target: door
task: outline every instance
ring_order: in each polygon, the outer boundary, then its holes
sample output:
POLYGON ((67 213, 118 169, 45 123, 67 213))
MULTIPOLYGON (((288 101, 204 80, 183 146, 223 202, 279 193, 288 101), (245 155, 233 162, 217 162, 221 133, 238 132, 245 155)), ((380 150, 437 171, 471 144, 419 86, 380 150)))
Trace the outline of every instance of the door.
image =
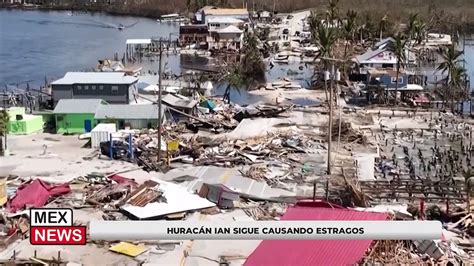
POLYGON ((86 133, 91 132, 92 128, 92 124, 91 120, 84 120, 84 128, 86 133))

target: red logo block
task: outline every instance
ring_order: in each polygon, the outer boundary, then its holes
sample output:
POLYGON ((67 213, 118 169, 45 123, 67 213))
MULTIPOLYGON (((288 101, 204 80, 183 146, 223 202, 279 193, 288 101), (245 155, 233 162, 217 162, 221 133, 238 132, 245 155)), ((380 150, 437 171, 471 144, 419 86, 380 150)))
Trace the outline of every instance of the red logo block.
POLYGON ((73 226, 73 212, 71 209, 51 208, 36 208, 34 209, 30 209, 30 243, 33 245, 86 245, 86 226, 73 226))
POLYGON ((60 226, 56 227, 52 226, 46 226, 40 227, 31 227, 30 236, 30 243, 33 245, 86 245, 86 226, 60 226))

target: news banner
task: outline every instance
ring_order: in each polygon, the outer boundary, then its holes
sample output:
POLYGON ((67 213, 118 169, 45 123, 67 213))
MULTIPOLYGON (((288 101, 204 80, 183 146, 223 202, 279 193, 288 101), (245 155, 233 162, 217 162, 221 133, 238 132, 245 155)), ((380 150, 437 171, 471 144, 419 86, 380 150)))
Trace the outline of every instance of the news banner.
POLYGON ((441 239, 442 227, 440 221, 237 221, 227 224, 207 222, 167 221, 92 221, 86 226, 78 226, 73 224, 73 210, 69 209, 38 208, 30 210, 30 241, 32 245, 85 245, 88 239, 93 240, 149 240, 164 239, 168 240, 211 239, 229 240, 250 239, 258 240, 271 239, 311 240, 324 239, 332 239, 336 240, 345 239, 396 240, 410 240, 441 239))

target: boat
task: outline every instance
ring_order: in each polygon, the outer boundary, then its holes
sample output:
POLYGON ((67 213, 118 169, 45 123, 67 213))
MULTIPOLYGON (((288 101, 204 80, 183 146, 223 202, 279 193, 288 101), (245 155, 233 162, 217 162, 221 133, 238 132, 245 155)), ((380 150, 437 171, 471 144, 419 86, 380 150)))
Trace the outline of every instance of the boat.
POLYGON ((284 55, 278 54, 276 55, 275 55, 273 60, 272 61, 276 63, 288 63, 289 61, 289 55, 284 55))
POLYGON ((163 15, 158 19, 156 20, 159 22, 187 22, 188 20, 188 18, 183 16, 181 16, 178 14, 166 14, 168 15, 163 15))

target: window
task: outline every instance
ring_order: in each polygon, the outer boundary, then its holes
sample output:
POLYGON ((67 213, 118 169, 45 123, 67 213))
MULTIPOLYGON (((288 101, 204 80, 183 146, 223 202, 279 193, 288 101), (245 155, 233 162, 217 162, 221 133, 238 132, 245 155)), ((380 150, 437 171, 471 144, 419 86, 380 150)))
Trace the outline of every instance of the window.
POLYGON ((77 88, 78 90, 82 90, 82 86, 80 85, 78 85, 77 88))
MULTIPOLYGON (((392 84, 396 84, 396 77, 391 77, 391 82, 392 84)), ((403 77, 399 77, 398 82, 400 84, 404 83, 403 82, 403 77)))
POLYGON ((89 90, 89 85, 85 85, 84 88, 85 90, 89 90))
POLYGON ((99 90, 103 90, 104 86, 103 85, 99 85, 99 90))
POLYGON ((118 92, 118 86, 114 85, 112 86, 111 87, 111 91, 114 92, 118 92))
POLYGON ((92 85, 91 88, 92 90, 96 90, 96 86, 94 85, 92 85))

